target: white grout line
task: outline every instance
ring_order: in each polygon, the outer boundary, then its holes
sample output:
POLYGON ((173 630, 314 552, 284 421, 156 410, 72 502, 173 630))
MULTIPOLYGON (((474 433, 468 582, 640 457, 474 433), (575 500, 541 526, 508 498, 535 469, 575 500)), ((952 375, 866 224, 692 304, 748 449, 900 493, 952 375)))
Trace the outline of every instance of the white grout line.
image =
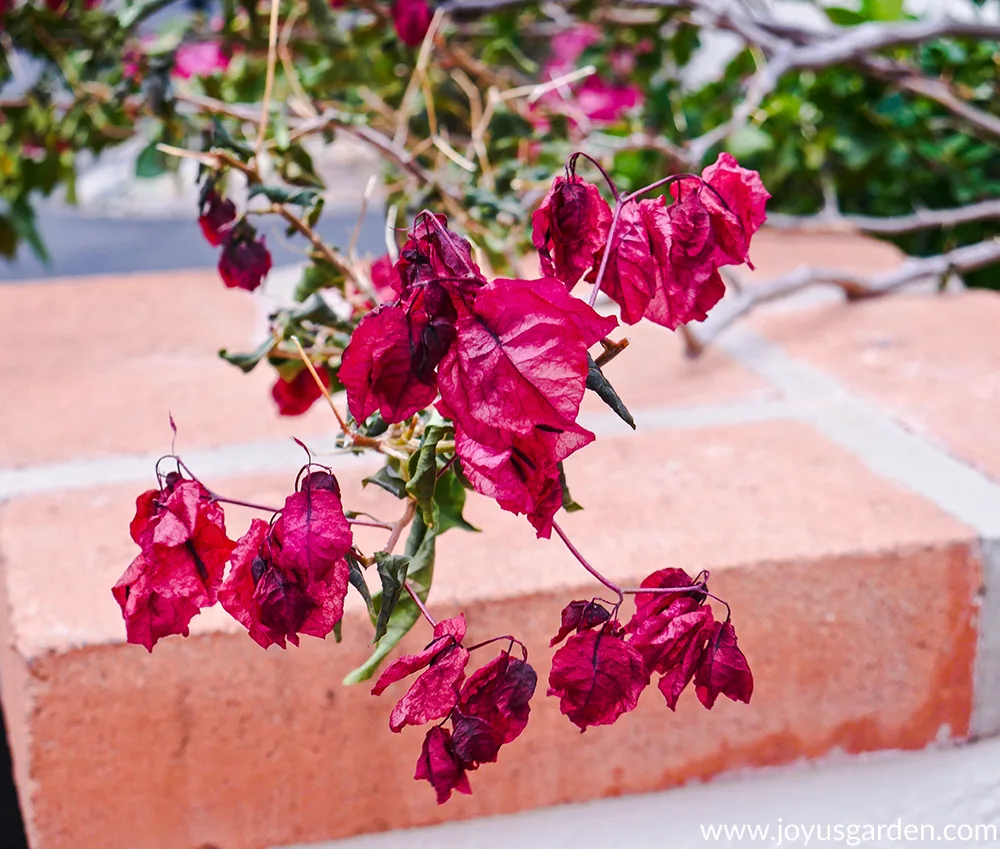
MULTIPOLYGON (((143 481, 152 482, 154 465, 159 455, 117 455, 36 465, 20 469, 0 469, 0 500, 33 494, 143 481)), ((635 412, 635 418, 639 431, 650 431, 733 425, 798 418, 806 413, 803 402, 779 400, 754 401, 687 407, 641 409, 635 412)), ((184 452, 184 460, 199 477, 221 477, 287 471, 301 466, 303 451, 291 440, 271 439, 184 452)), ((595 432, 598 437, 626 435, 632 432, 627 425, 611 412, 589 413, 580 415, 581 425, 595 432)), ((340 468, 353 464, 363 465, 371 462, 371 458, 348 454, 329 455, 334 449, 334 437, 306 440, 313 453, 326 453, 321 462, 340 468)))
MULTIPOLYGON (((154 483, 154 466, 160 454, 142 455, 116 455, 31 466, 23 469, 0 469, 0 500, 32 494, 135 482, 154 483)), ((303 464, 304 451, 291 440, 273 439, 184 452, 183 459, 196 475, 204 478, 287 471, 295 469, 303 464)), ((349 454, 332 454, 336 444, 331 436, 306 441, 315 459, 333 467, 339 468, 370 463, 370 458, 349 454)))
POLYGON ((745 367, 763 377, 785 393, 791 401, 805 402, 826 399, 831 403, 825 405, 805 404, 803 419, 837 444, 848 450, 880 476, 890 479, 923 496, 960 521, 970 526, 984 539, 1000 538, 1000 483, 947 451, 906 429, 893 418, 890 412, 854 394, 828 374, 787 354, 784 350, 745 327, 738 327, 727 333, 719 344, 745 367))
POLYGON ((796 359, 744 326, 729 331, 719 343, 732 357, 788 394, 791 399, 807 400, 819 397, 837 398, 835 409, 808 409, 803 419, 837 444, 851 452, 876 473, 919 494, 971 528, 978 534, 983 570, 983 586, 979 595, 978 630, 970 736, 977 737, 1000 734, 1000 483, 942 448, 904 428, 878 405, 854 395, 826 373, 796 359))

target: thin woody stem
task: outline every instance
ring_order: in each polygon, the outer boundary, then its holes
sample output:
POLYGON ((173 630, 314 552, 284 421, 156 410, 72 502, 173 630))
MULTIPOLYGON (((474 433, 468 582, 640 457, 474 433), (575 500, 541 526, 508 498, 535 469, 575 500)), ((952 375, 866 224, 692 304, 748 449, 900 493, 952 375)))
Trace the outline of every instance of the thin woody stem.
POLYGON ((578 158, 582 156, 595 166, 602 175, 606 182, 616 202, 620 202, 621 196, 619 190, 608 172, 595 158, 584 152, 581 151, 571 154, 567 163, 567 171, 575 176, 576 162, 578 158))
POLYGON ((377 528, 391 531, 395 528, 394 524, 374 520, 351 518, 347 518, 348 523, 352 525, 377 528))
MULTIPOLYGON (((416 513, 416 502, 410 499, 402 516, 394 524, 386 544, 382 550, 387 553, 391 553, 398 541, 404 529, 410 524, 416 513)), ((436 626, 437 622, 431 614, 409 581, 404 581, 404 588, 423 616, 432 627, 436 626)))
POLYGON ((438 624, 436 619, 432 616, 424 603, 408 581, 404 583, 404 588, 410 597, 414 602, 422 615, 429 624, 434 627, 438 624))
POLYGON ((316 370, 299 340, 296 336, 291 336, 291 341, 296 345, 303 363, 310 373, 313 379, 327 401, 337 420, 342 430, 345 434, 349 433, 347 424, 333 400, 325 383, 320 379, 316 370))
POLYGON ((416 510, 416 502, 409 500, 406 508, 402 516, 393 524, 391 533, 382 551, 386 553, 391 553, 395 547, 403 531, 410 523, 414 517, 416 510))
POLYGON ((588 302, 592 308, 596 302, 604 277, 607 268, 614 236, 616 231, 622 208, 627 199, 619 198, 615 206, 614 212, 600 266, 588 302))
POLYGON ((280 4, 279 0, 271 0, 270 9, 267 62, 265 84, 265 89, 262 101, 260 123, 255 146, 255 159, 259 159, 266 136, 277 58, 278 14, 280 4))
POLYGON ((275 508, 270 506, 262 505, 237 499, 234 499, 221 496, 209 490, 212 502, 224 503, 248 508, 274 514, 282 512, 282 508, 275 508))
POLYGON ((603 585, 616 594, 618 598, 618 604, 620 605, 624 599, 623 591, 609 579, 604 576, 593 567, 589 563, 586 559, 573 544, 557 522, 553 521, 552 527, 571 553, 585 569, 589 573, 603 585))

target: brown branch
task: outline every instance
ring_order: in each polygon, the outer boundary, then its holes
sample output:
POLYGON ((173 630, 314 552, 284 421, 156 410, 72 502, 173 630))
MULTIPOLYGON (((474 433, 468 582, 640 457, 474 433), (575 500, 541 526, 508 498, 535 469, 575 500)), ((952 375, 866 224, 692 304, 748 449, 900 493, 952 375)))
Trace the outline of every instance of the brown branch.
POLYGON ((822 213, 812 216, 799 216, 774 213, 768 215, 768 226, 779 229, 809 232, 861 232, 885 235, 896 235, 926 229, 945 228, 976 221, 1000 219, 1000 200, 989 200, 961 207, 948 209, 932 209, 920 210, 908 215, 881 217, 822 213))
POLYGON ((910 258, 892 271, 866 278, 862 276, 837 270, 802 267, 762 285, 749 288, 727 308, 724 300, 721 308, 707 321, 702 333, 696 335, 690 326, 685 334, 688 356, 696 356, 726 328, 761 305, 780 299, 817 285, 830 285, 841 289, 850 301, 882 296, 907 285, 931 278, 945 279, 952 274, 967 273, 1000 261, 1000 237, 955 249, 946 253, 929 257, 910 258))

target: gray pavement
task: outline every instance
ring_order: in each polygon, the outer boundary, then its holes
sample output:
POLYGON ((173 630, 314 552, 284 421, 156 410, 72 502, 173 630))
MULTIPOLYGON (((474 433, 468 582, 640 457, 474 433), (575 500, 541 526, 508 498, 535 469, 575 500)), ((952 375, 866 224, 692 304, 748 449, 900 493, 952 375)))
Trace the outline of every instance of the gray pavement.
MULTIPOLYGON (((33 256, 26 245, 21 245, 16 261, 8 262, 0 258, 0 283, 21 280, 74 276, 199 268, 210 268, 216 265, 219 249, 211 246, 203 239, 193 211, 189 219, 114 218, 85 215, 61 206, 39 210, 39 227, 51 255, 48 267, 33 256)), ((262 226, 276 267, 302 262, 306 243, 299 236, 288 241, 277 222, 267 222, 262 226)), ((331 244, 345 246, 355 225, 356 213, 334 209, 327 212, 320 224, 319 231, 331 244)), ((358 245, 359 252, 377 255, 385 252, 383 213, 377 210, 366 215, 358 245)))

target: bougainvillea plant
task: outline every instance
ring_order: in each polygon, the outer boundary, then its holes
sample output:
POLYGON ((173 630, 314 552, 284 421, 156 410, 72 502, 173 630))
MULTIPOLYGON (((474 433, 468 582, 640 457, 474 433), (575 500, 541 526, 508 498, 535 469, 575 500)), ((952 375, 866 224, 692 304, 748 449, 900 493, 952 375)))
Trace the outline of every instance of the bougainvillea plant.
POLYGON ((547 674, 546 693, 579 730, 616 722, 653 683, 671 710, 693 682, 694 697, 710 709, 720 696, 749 703, 754 683, 727 604, 710 591, 707 571, 692 576, 661 562, 635 586, 619 586, 588 561, 560 524, 559 512, 575 510, 563 462, 596 439, 578 420, 584 393, 593 392, 633 429, 636 424, 604 369, 628 367, 621 327, 644 321, 678 333, 705 319, 725 293, 724 268, 749 265, 751 240, 764 221, 768 194, 759 175, 722 149, 709 113, 736 130, 723 109, 685 116, 685 94, 669 80, 695 29, 684 3, 629 10, 579 8, 586 22, 529 2, 360 0, 257 2, 192 3, 190 13, 156 25, 171 0, 110 4, 80 0, 37 4, 0 1, 0 33, 4 78, 25 74, 18 51, 37 57, 42 71, 0 112, 0 250, 8 254, 19 239, 40 245, 28 196, 72 181, 76 149, 99 150, 142 130, 153 137, 138 156, 137 173, 150 178, 186 159, 198 165, 197 225, 218 254, 220 285, 250 293, 265 287, 278 241, 306 245, 307 260, 293 298, 270 313, 268 337, 254 351, 221 355, 244 372, 266 364, 274 369, 273 402, 288 417, 327 402, 337 420, 339 450, 380 455, 383 466, 364 481, 399 499, 396 518, 373 518, 346 505, 335 471, 306 455, 282 505, 255 505, 214 492, 174 450, 156 465, 156 487, 139 496, 130 532, 140 551, 113 588, 129 641, 150 649, 167 636, 185 635, 198 612, 219 603, 262 648, 297 646, 303 636, 340 639, 346 595, 357 591, 371 618, 372 652, 346 682, 374 681, 375 696, 391 691, 390 732, 426 728, 414 777, 431 783, 439 803, 471 789, 468 773, 496 759, 526 729, 540 674, 547 674), (539 538, 557 537, 596 584, 596 593, 569 599, 552 630, 553 665, 537 672, 518 634, 500 634, 470 645, 463 615, 437 620, 430 600, 438 537, 452 529, 471 529, 462 512, 469 490, 526 519, 539 538), (355 240, 335 248, 320 235, 325 187, 314 158, 345 135, 375 151, 385 162, 386 254, 371 262, 357 255, 355 240), (353 535, 356 527, 382 528, 388 536, 379 551, 364 550, 353 535), (670 137, 648 133, 647 122, 677 101, 670 137), (247 528, 226 528, 227 503, 258 512, 247 528), (424 649, 385 661, 413 628, 424 649), (518 262, 531 252, 537 257, 537 276, 518 262), (674 135, 694 135, 683 151, 674 135))
MULTIPOLYGON (((543 277, 534 279, 489 278, 474 259, 474 250, 439 213, 424 210, 411 225, 395 262, 380 260, 378 293, 355 293, 353 316, 335 323, 322 358, 307 354, 295 335, 299 372, 281 377, 273 392, 283 412, 296 414, 324 395, 338 418, 344 448, 383 453, 386 465, 369 479, 404 502, 401 518, 385 524, 345 508, 333 470, 308 460, 281 508, 242 504, 263 512, 236 541, 229 539, 222 505, 232 500, 210 491, 174 453, 162 459, 157 488, 140 495, 130 533, 142 550, 114 587, 130 641, 152 650, 159 638, 187 633, 192 617, 218 601, 263 648, 339 632, 349 586, 360 592, 372 617, 374 652, 350 680, 369 678, 399 639, 423 617, 431 637, 422 651, 397 658, 383 670, 371 692, 377 696, 404 680, 408 685, 388 716, 391 731, 428 726, 414 777, 430 781, 441 804, 454 792, 471 793, 468 772, 490 762, 526 728, 538 677, 524 644, 509 634, 467 646, 464 616, 437 621, 428 608, 436 536, 464 523, 461 512, 467 488, 495 500, 502 509, 525 516, 541 539, 555 535, 613 598, 569 599, 558 625, 547 693, 580 731, 619 720, 654 680, 670 710, 693 679, 697 698, 710 709, 720 695, 749 703, 754 679, 738 642, 728 606, 709 591, 707 571, 693 577, 678 568, 657 568, 636 587, 620 587, 591 566, 556 520, 560 509, 572 507, 562 462, 596 438, 577 422, 583 394, 592 389, 634 428, 632 419, 601 367, 624 348, 610 339, 619 319, 593 309, 600 291, 618 304, 622 321, 633 324, 645 319, 670 329, 704 318, 725 292, 718 268, 748 262, 750 241, 765 219, 766 192, 758 176, 724 153, 700 174, 673 175, 626 194, 603 172, 613 207, 595 184, 576 173, 584 153, 573 154, 531 217, 543 277), (367 554, 354 543, 352 525, 384 526, 390 536, 383 549, 367 554), (328 392, 334 383, 346 390, 346 416, 328 392), (572 294, 582 281, 591 281, 589 302, 572 294), (474 652, 486 649, 489 657, 469 674, 474 652), (406 526, 410 532, 403 555, 394 551, 406 526), (622 615, 626 595, 636 600, 631 618, 622 615), (379 592, 368 589, 369 570, 378 575, 379 592)), ((270 264, 266 248, 251 230, 239 232, 234 203, 221 197, 209 174, 200 219, 206 238, 230 254, 222 274, 225 285, 254 290, 270 264)), ((299 316, 297 332, 329 333, 320 304, 299 316)), ((274 343, 291 327, 285 316, 274 343)))

